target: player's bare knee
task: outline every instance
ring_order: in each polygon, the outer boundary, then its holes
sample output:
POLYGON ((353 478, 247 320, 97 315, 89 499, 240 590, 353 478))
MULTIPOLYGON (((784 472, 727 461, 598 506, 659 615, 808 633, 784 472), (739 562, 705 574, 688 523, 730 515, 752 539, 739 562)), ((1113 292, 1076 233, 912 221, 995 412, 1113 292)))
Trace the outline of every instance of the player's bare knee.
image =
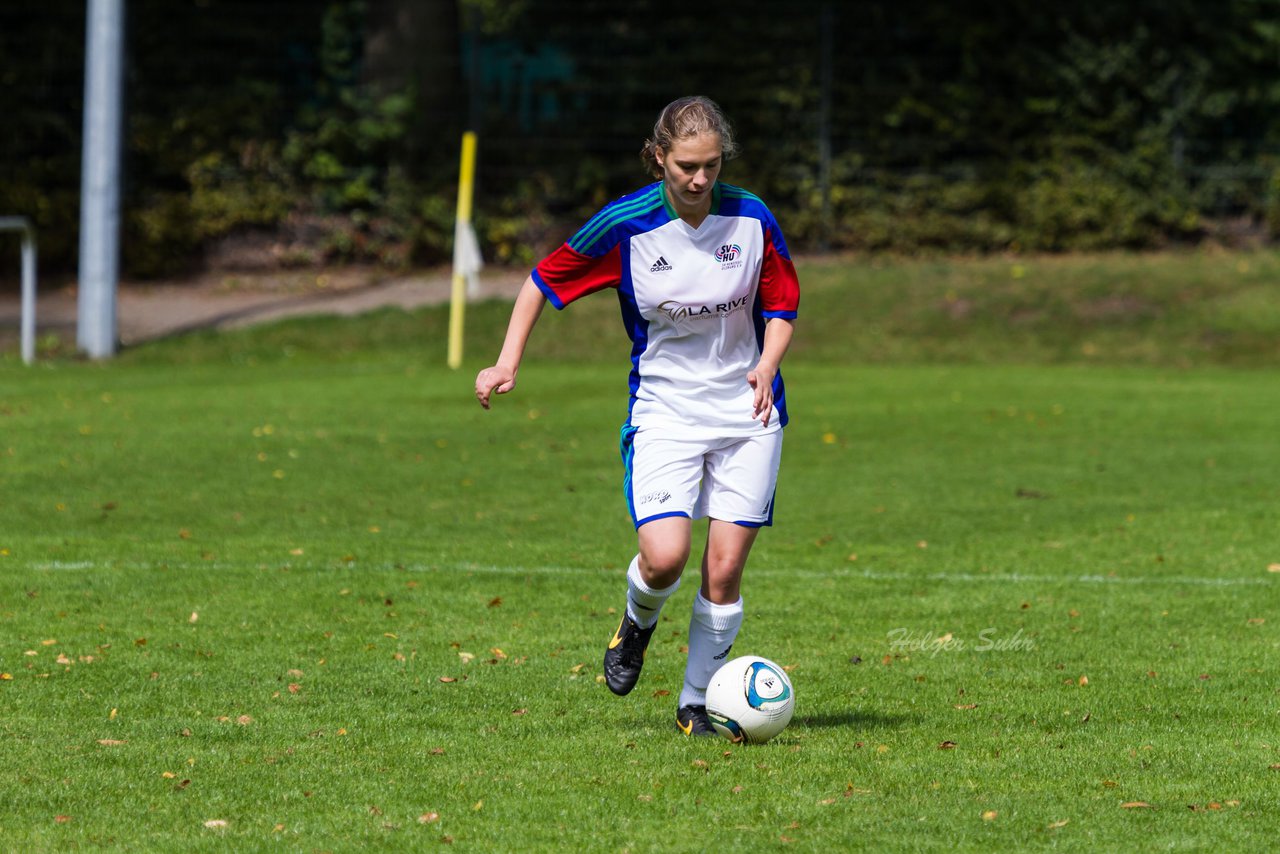
POLYGON ((679 580, 689 556, 689 550, 668 546, 651 547, 641 550, 639 566, 642 577, 647 585, 656 589, 664 589, 679 580))

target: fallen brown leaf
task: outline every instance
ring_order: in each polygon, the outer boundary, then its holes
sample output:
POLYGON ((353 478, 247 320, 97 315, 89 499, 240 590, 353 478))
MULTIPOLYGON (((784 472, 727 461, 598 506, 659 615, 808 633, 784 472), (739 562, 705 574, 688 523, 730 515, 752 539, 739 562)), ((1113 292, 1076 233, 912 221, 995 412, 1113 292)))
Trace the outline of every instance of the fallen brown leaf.
POLYGON ((107 739, 100 739, 96 742, 103 746, 120 746, 128 743, 124 740, 107 739))
POLYGON ((423 814, 418 817, 418 822, 422 824, 429 824, 438 821, 440 817, 438 813, 433 811, 434 812, 428 812, 423 814))
POLYGON ((1138 808, 1153 808, 1150 803, 1139 801, 1133 801, 1129 802, 1121 803, 1121 808, 1127 809, 1138 808))
POLYGON ((943 750, 948 750, 953 749, 957 747, 957 743, 950 741, 944 741, 939 744, 938 749, 943 750))
POLYGON ((998 812, 994 810, 987 810, 982 813, 982 819, 985 821, 991 821, 995 820, 998 816, 998 812))
POLYGON ((1066 819, 1058 821, 1052 823, 1047 826, 1047 829, 1057 829, 1061 828, 1065 826, 1069 823, 1070 819, 1066 819))
POLYGON ((71 816, 65 815, 55 815, 54 819, 55 823, 60 824, 64 824, 71 821, 71 816))

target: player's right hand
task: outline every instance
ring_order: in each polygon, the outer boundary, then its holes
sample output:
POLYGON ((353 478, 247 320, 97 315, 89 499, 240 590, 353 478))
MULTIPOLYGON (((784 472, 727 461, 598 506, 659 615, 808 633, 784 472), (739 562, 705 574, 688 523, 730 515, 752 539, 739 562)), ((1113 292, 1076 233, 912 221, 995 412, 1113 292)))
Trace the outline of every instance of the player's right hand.
POLYGON ((492 393, 505 394, 514 388, 516 383, 514 371, 499 365, 495 365, 480 371, 477 376, 475 386, 475 394, 481 406, 487 410, 490 406, 490 397, 492 393))

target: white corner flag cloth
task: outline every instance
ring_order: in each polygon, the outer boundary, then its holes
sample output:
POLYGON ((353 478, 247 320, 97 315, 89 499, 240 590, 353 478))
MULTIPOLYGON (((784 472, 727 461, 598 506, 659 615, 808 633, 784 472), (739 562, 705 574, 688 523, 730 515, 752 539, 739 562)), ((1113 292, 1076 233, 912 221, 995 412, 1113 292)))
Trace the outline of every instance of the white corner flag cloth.
POLYGON ((478 297, 478 274, 483 266, 483 261, 474 227, 471 222, 458 219, 455 226, 455 235, 453 257, 453 274, 466 276, 468 298, 478 297))

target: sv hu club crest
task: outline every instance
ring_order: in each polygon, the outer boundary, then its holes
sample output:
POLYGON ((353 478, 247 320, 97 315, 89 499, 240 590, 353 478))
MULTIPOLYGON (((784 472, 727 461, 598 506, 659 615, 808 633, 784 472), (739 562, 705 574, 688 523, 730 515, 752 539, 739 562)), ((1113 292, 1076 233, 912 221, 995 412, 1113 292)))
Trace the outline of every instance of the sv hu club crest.
POLYGON ((736 244, 724 244, 715 252, 715 259, 722 263, 736 260, 741 253, 741 247, 736 244))

